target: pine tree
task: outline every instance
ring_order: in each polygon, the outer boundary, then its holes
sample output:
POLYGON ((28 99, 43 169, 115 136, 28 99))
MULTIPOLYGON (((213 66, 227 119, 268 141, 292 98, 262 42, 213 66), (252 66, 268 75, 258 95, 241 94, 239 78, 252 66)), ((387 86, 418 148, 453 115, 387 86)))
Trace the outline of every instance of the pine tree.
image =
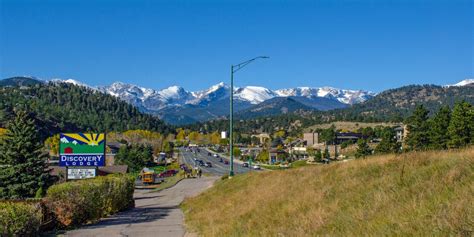
POLYGON ((357 143, 358 146, 357 149, 355 156, 357 158, 364 158, 369 155, 372 154, 372 150, 367 143, 368 142, 364 139, 359 139, 357 143))
POLYGON ((423 105, 418 105, 415 109, 413 113, 407 120, 407 124, 408 132, 406 140, 406 144, 410 150, 424 150, 428 148, 430 144, 429 139, 429 133, 428 116, 428 112, 423 105))
POLYGON ((446 149, 449 138, 448 133, 448 127, 450 123, 451 117, 451 109, 447 106, 442 106, 436 114, 430 121, 430 139, 431 147, 435 149, 446 149))
POLYGON ((17 113, 16 118, 8 124, 6 133, 0 144, 0 166, 4 166, 0 170, 0 198, 24 198, 33 197, 37 194, 38 190, 44 190, 48 180, 49 175, 47 169, 47 155, 43 151, 43 145, 40 141, 38 131, 32 119, 30 119, 26 112, 21 111, 17 113))
POLYGON ((383 154, 384 153, 394 153, 399 152, 400 148, 400 144, 396 141, 395 135, 396 137, 395 131, 391 128, 386 128, 384 129, 383 129, 381 137, 382 139, 375 149, 375 152, 383 154))
POLYGON ((455 104, 452 113, 451 120, 448 127, 448 133, 449 137, 448 146, 451 148, 458 148, 469 144, 474 141, 473 139, 474 133, 474 114, 472 106, 468 103, 464 101, 455 104))

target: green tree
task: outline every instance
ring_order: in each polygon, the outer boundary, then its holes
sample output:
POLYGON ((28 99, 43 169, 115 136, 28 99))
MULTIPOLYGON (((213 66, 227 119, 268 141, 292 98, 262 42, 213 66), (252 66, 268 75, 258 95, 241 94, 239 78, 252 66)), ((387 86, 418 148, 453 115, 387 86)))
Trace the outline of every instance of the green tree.
POLYGON ((322 160, 322 156, 323 157, 320 149, 317 149, 314 156, 315 161, 319 161, 318 162, 322 160))
POLYGON ((448 129, 450 123, 451 117, 451 109, 447 106, 442 106, 436 114, 430 121, 430 131, 429 131, 431 147, 435 149, 446 149, 449 140, 448 129))
POLYGON ((265 163, 269 161, 269 154, 268 150, 264 149, 257 155, 256 159, 257 161, 265 163))
POLYGON ((355 156, 357 158, 364 158, 369 155, 372 154, 372 150, 369 146, 366 140, 364 139, 359 139, 357 143, 358 146, 357 149, 355 156))
POLYGON ((429 139, 429 135, 428 112, 423 105, 418 105, 415 109, 413 113, 407 120, 407 124, 408 134, 406 138, 406 144, 410 150, 424 150, 428 148, 430 144, 429 139))
POLYGON ((455 104, 452 112, 452 116, 448 128, 448 133, 449 137, 448 146, 451 148, 456 148, 465 146, 469 144, 473 141, 474 131, 474 112, 472 106, 468 103, 464 101, 455 104))
POLYGON ((389 127, 385 127, 381 132, 381 142, 376 146, 375 151, 377 153, 382 153, 380 154, 389 153, 396 153, 400 151, 400 144, 397 142, 396 137, 395 131, 391 128, 389 127))
POLYGON ((34 197, 38 191, 45 190, 49 176, 47 168, 47 155, 43 150, 43 145, 40 141, 38 131, 35 125, 34 120, 30 118, 26 112, 21 111, 16 113, 16 118, 8 124, 6 133, 0 144, 0 176, 0 198, 23 198, 34 197))
POLYGON ((328 147, 329 146, 326 146, 324 152, 322 153, 322 157, 325 159, 330 159, 330 153, 328 147))
POLYGON ((234 147, 233 150, 233 152, 234 156, 239 157, 240 157, 242 153, 240 149, 238 147, 234 147))

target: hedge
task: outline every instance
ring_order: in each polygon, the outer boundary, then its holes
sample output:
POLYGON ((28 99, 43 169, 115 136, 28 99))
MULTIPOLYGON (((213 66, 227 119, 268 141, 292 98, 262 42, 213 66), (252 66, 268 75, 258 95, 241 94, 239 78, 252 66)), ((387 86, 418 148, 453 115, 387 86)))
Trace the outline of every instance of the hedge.
POLYGON ((44 201, 49 210, 53 212, 58 223, 62 227, 76 226, 87 222, 96 220, 100 218, 134 206, 133 191, 134 193, 134 178, 127 175, 110 175, 108 176, 103 176, 92 179, 63 183, 51 186, 47 191, 46 197, 44 201))
POLYGON ((18 202, 8 201, 0 202, 0 236, 35 236, 39 231, 41 223, 43 217, 42 208, 40 208, 40 203, 18 202))

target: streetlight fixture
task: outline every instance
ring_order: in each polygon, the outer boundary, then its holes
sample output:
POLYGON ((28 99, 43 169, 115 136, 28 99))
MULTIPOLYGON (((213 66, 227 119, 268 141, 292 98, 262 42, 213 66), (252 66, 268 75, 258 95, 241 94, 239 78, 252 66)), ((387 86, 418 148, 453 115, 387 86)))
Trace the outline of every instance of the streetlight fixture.
POLYGON ((230 95, 230 119, 229 134, 230 154, 230 168, 229 177, 230 177, 234 176, 233 149, 233 95, 234 91, 233 82, 234 73, 238 71, 247 65, 254 61, 258 59, 267 59, 270 57, 266 56, 259 56, 243 62, 236 65, 231 65, 231 74, 230 95))

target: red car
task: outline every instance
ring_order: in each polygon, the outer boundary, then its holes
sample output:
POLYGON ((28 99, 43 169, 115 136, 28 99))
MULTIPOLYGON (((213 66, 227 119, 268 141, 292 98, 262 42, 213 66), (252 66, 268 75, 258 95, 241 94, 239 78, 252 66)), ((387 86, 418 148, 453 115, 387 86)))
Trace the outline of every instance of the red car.
POLYGON ((169 177, 173 176, 179 171, 175 170, 168 170, 161 172, 159 175, 160 178, 169 177))

